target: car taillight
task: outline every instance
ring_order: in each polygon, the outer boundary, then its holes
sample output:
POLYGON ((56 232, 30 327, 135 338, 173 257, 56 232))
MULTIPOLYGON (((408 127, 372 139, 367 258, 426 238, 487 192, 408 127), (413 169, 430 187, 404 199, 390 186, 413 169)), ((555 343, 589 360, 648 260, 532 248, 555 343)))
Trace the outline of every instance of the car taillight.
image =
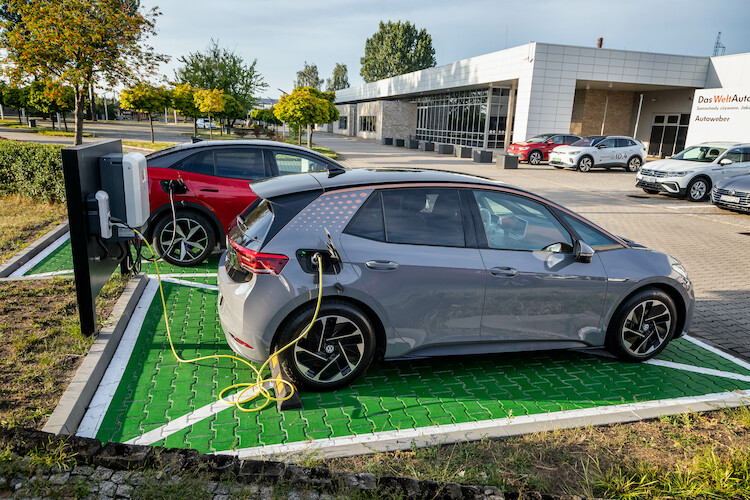
POLYGON ((244 247, 240 245, 233 240, 230 240, 230 244, 236 253, 240 266, 245 270, 257 274, 280 274, 282 270, 288 261, 288 257, 283 255, 261 253, 244 247))

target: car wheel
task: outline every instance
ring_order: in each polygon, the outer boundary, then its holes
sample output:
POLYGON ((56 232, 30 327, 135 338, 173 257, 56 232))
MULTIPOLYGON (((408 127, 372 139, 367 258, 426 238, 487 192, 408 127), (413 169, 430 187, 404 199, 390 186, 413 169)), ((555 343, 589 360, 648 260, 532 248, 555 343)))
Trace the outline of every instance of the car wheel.
POLYGON ((593 159, 589 156, 583 156, 578 162, 577 166, 579 171, 584 172, 589 172, 593 166, 593 159))
POLYGON ((168 263, 183 267, 195 266, 207 258, 216 245, 216 237, 211 224, 207 218, 197 213, 191 212, 177 212, 176 220, 177 226, 176 235, 174 229, 174 222, 171 216, 162 217, 155 225, 153 235, 153 244, 156 254, 168 263))
POLYGON ((659 192, 659 190, 646 188, 642 188, 645 193, 650 194, 658 194, 659 192))
MULTIPOLYGON (((299 388, 315 391, 329 391, 345 386, 360 377, 369 366, 374 356, 376 340, 373 327, 367 317, 359 308, 344 302, 324 302, 313 326, 306 336, 280 355, 280 361, 287 373, 299 388)), ((315 303, 295 313, 281 330, 278 346, 282 347, 298 337, 308 325, 314 313, 315 303)))
POLYGON ((664 292, 654 288, 648 288, 639 292, 621 305, 610 323, 607 334, 607 346, 609 350, 620 358, 627 361, 645 361, 659 354, 673 337, 677 321, 675 305, 671 297, 664 292))
POLYGON ((641 158, 637 156, 634 156, 629 159, 627 164, 626 166, 626 170, 630 172, 637 172, 640 168, 642 163, 641 158))
POLYGON ((706 199, 710 192, 710 188, 708 180, 702 177, 697 177, 691 181, 688 185, 686 190, 686 194, 687 198, 691 201, 696 202, 702 201, 706 199))
POLYGON ((528 156, 528 163, 531 165, 539 165, 543 159, 543 153, 537 150, 533 150, 528 156))

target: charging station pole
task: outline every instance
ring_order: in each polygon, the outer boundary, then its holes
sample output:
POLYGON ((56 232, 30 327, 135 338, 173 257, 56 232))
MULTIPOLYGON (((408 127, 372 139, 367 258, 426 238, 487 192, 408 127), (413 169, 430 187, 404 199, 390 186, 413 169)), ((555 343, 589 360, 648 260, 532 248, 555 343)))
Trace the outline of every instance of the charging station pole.
POLYGON ((113 272, 124 258, 122 244, 105 242, 92 234, 96 232, 88 226, 87 198, 101 189, 102 183, 100 173, 99 158, 109 153, 122 153, 121 140, 109 140, 62 149, 62 161, 66 195, 77 299, 82 333, 88 336, 93 335, 97 329, 95 298, 113 272))

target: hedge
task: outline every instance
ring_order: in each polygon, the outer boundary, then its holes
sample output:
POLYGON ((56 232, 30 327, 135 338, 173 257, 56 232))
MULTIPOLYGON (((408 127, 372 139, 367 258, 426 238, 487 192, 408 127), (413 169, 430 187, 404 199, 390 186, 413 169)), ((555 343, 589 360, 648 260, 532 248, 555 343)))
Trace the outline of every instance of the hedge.
POLYGON ((0 140, 0 196, 5 196, 11 194, 19 194, 26 197, 46 202, 61 203, 65 201, 65 195, 61 154, 61 149, 65 146, 6 140, 0 140))

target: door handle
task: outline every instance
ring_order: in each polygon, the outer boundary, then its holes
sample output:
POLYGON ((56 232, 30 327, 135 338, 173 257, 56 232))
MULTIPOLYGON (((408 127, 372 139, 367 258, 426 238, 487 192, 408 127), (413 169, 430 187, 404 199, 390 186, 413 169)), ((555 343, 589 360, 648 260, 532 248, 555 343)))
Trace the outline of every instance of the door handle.
POLYGON ((214 189, 204 188, 205 189, 200 189, 201 192, 219 192, 219 190, 218 189, 214 189))
POLYGON ((384 270, 382 271, 394 270, 399 267, 398 263, 390 261, 372 260, 365 263, 366 267, 373 270, 384 270))
POLYGON ((490 269, 490 273, 494 276, 499 277, 513 277, 518 274, 518 270, 513 268, 507 267, 495 267, 490 269))

